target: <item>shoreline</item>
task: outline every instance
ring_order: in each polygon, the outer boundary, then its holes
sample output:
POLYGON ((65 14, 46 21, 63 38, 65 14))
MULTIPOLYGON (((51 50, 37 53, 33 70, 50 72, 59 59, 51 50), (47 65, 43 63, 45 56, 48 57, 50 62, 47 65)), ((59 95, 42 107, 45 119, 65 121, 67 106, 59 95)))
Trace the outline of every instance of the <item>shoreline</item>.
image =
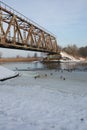
POLYGON ((26 62, 39 61, 42 59, 38 57, 37 58, 33 57, 29 58, 18 57, 20 58, 0 58, 0 63, 7 62, 26 62))

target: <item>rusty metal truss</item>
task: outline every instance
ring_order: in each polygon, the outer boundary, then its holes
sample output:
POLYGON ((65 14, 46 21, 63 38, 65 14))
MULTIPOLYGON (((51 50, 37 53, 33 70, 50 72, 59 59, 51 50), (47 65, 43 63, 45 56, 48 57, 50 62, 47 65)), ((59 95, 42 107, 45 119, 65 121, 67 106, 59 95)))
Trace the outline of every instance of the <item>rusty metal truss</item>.
POLYGON ((10 48, 17 49, 27 50, 32 51, 45 52, 53 54, 59 53, 59 51, 56 39, 54 35, 38 25, 32 21, 30 20, 26 17, 13 9, 4 3, 0 1, 0 47, 10 48))

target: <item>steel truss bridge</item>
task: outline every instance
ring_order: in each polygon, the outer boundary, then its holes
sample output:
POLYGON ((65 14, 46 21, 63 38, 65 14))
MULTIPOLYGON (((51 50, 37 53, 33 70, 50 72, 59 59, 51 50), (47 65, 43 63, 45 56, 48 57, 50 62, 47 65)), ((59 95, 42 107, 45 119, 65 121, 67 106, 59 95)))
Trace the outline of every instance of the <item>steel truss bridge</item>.
POLYGON ((0 47, 16 49, 26 50, 31 51, 45 52, 51 54, 59 54, 59 50, 55 36, 51 33, 34 22, 30 20, 26 17, 9 6, 4 3, 0 1, 0 47))

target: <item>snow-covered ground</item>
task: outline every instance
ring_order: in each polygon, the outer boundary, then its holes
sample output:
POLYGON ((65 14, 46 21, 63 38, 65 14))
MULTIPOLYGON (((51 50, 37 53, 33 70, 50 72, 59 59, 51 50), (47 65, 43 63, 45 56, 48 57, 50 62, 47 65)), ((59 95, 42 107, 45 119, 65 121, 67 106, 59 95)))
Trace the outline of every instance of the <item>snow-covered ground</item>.
POLYGON ((62 59, 59 61, 64 62, 86 62, 85 59, 81 57, 77 58, 76 58, 71 55, 70 55, 63 51, 60 52, 62 59))
MULTIPOLYGON (((17 77, 18 78, 8 80, 3 82, 0 82, 0 130, 87 130, 87 72, 77 72, 79 71, 71 72, 50 70, 47 70, 43 71, 33 71, 21 72, 21 76, 17 77), (36 78, 35 77, 36 75, 40 75, 40 77, 36 78)), ((0 75, 1 77, 1 72, 0 75)))

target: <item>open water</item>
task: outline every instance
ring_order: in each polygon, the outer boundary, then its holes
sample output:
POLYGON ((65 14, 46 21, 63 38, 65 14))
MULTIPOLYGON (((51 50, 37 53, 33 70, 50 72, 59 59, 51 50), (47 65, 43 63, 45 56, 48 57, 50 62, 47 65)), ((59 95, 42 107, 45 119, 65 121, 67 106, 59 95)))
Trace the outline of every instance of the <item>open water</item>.
POLYGON ((53 69, 58 70, 67 70, 68 72, 68 70, 83 71, 87 71, 87 63, 43 63, 39 62, 35 61, 37 62, 19 62, 7 63, 3 63, 2 65, 12 70, 23 71, 27 71, 31 70, 29 71, 33 70, 31 71, 36 70, 34 71, 41 70, 55 70, 53 69))

